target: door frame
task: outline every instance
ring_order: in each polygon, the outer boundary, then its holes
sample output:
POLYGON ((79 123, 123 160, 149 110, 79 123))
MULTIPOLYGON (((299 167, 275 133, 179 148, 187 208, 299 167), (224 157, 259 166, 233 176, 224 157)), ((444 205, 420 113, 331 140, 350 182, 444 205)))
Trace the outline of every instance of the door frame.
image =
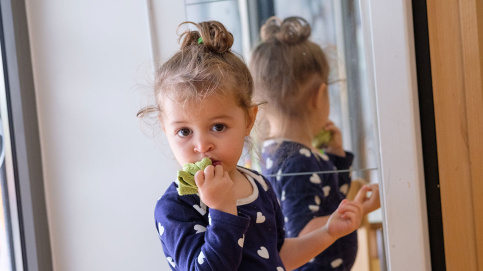
POLYGON ((465 0, 449 1, 427 0, 429 39, 432 73, 436 134, 441 193, 442 215, 447 270, 483 270, 483 199, 483 154, 483 70, 483 2, 476 0, 465 0))
POLYGON ((429 240, 422 150, 414 41, 412 7, 410 1, 361 0, 361 10, 367 51, 366 56, 369 71, 373 70, 372 84, 375 90, 375 98, 377 111, 378 137, 380 150, 381 200, 383 215, 385 256, 388 270, 431 270, 429 240))

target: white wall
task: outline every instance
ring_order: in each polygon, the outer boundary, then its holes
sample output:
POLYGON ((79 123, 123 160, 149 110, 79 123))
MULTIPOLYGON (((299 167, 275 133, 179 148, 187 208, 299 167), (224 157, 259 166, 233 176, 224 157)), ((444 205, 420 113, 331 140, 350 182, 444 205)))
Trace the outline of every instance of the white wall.
POLYGON ((40 129, 46 197, 54 266, 55 270, 63 271, 128 270, 169 270, 156 234, 153 216, 155 202, 175 177, 177 165, 166 144, 150 138, 141 131, 136 115, 149 83, 145 80, 151 78, 152 53, 147 1, 133 0, 89 0, 79 1, 51 0, 35 1, 27 1, 28 14, 40 129))

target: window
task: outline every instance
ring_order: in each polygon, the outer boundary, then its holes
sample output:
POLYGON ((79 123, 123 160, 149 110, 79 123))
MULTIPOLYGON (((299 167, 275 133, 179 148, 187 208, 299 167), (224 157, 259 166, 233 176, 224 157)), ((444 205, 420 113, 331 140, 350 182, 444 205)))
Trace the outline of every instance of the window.
POLYGON ((3 270, 52 270, 52 262, 50 252, 50 244, 44 193, 37 117, 34 88, 31 64, 29 40, 25 6, 25 1, 18 1, 2 0, 0 4, 1 16, 1 40, 2 74, 0 92, 0 117, 2 122, 0 168, 2 204, 2 232, 0 252, 2 259, 3 270))

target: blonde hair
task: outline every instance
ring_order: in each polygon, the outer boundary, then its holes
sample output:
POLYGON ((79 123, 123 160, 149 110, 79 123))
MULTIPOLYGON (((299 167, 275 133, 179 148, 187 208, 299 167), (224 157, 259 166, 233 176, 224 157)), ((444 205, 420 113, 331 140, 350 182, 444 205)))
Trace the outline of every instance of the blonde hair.
POLYGON ((313 95, 320 87, 322 83, 328 83, 329 65, 325 54, 319 45, 309 40, 311 28, 307 21, 299 17, 289 17, 282 21, 276 17, 270 17, 261 28, 261 42, 254 50, 251 55, 250 68, 254 81, 255 97, 262 101, 267 101, 265 113, 269 115, 275 115, 285 118, 305 120, 307 115, 311 113, 306 108, 313 95))
POLYGON ((157 70, 154 85, 154 92, 156 105, 143 108, 138 113, 139 118, 156 111, 161 115, 163 111, 162 106, 164 99, 174 99, 181 102, 185 101, 200 101, 204 98, 214 94, 233 95, 237 103, 248 115, 248 109, 252 107, 253 80, 248 68, 241 58, 234 54, 231 50, 233 43, 233 36, 219 21, 208 21, 200 23, 186 22, 181 23, 178 28, 185 24, 193 24, 198 30, 187 30, 179 36, 181 43, 180 50, 176 53, 157 70))

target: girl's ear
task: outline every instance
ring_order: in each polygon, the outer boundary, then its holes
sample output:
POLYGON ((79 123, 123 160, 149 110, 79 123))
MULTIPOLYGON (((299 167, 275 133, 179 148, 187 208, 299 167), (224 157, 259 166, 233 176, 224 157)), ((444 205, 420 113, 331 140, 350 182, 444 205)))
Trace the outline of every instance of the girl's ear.
POLYGON ((161 115, 161 113, 158 113, 157 117, 159 121, 164 133, 166 133, 165 130, 164 122, 163 121, 161 115))
POLYGON ((258 111, 258 106, 251 107, 253 108, 248 109, 248 113, 246 131, 245 136, 246 136, 250 135, 251 129, 252 129, 255 122, 258 111))
POLYGON ((315 91, 314 96, 312 101, 312 105, 314 109, 317 109, 321 107, 326 106, 326 102, 325 99, 327 99, 327 85, 326 83, 322 83, 319 88, 315 91))

